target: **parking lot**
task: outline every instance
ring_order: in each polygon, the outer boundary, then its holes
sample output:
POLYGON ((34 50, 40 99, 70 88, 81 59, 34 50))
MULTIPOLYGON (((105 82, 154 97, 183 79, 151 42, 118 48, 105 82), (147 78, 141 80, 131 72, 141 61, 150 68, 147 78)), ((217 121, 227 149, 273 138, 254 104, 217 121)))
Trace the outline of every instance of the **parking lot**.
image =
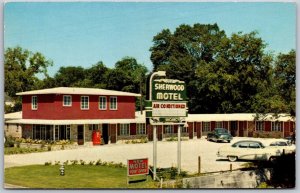
MULTIPOLYGON (((57 161, 63 162, 67 160, 83 160, 87 162, 92 161, 96 161, 100 159, 103 161, 109 161, 127 163, 127 159, 144 158, 149 158, 149 164, 152 165, 153 161, 153 143, 151 142, 141 144, 114 144, 99 146, 86 147, 82 146, 77 149, 67 150, 63 150, 46 152, 14 155, 4 155, 4 166, 9 167, 36 164, 43 164, 50 161, 53 163, 57 161)), ((201 172, 212 172, 229 170, 231 163, 233 169, 241 168, 245 161, 230 162, 227 160, 222 160, 218 159, 216 154, 219 147, 226 145, 230 145, 227 143, 221 143, 209 142, 204 138, 200 139, 195 139, 187 141, 182 141, 181 146, 181 165, 182 169, 191 173, 196 173, 198 170, 198 156, 201 156, 201 172)), ((177 141, 161 141, 157 143, 157 167, 170 167, 172 166, 177 167, 177 141)), ((230 144, 241 139, 250 139, 243 137, 235 137, 230 144)))

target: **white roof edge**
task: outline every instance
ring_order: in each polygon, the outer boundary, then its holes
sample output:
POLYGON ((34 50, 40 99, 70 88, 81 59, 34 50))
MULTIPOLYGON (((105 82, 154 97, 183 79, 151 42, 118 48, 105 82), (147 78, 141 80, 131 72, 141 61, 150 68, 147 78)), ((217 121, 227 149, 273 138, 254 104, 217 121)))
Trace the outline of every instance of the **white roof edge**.
POLYGON ((143 123, 146 121, 139 121, 135 119, 90 119, 72 120, 54 120, 36 119, 16 119, 14 120, 9 120, 5 121, 5 123, 20 124, 38 124, 57 125, 63 125, 82 124, 116 124, 121 123, 119 124, 134 123, 143 123))
POLYGON ((127 92, 111 90, 104 89, 90 88, 69 87, 57 87, 53 88, 28 91, 16 93, 16 95, 21 95, 19 96, 25 95, 44 94, 77 94, 96 95, 109 95, 114 96, 112 95, 123 96, 130 96, 141 97, 141 94, 127 92))

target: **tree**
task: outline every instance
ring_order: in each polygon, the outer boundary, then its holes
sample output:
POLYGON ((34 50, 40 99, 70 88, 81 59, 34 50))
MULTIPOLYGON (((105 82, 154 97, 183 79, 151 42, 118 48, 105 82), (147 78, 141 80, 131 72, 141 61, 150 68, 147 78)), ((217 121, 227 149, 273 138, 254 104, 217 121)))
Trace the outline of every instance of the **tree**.
POLYGON ((48 76, 47 71, 47 67, 52 65, 52 61, 46 59, 40 52, 33 53, 27 50, 20 47, 13 48, 7 48, 4 55, 5 59, 4 60, 5 72, 4 70, 5 76, 5 91, 9 96, 14 97, 17 92, 32 90, 36 88, 36 84, 40 80, 35 76, 40 73, 44 74, 44 76, 48 76))
POLYGON ((221 113, 244 112, 253 112, 253 104, 255 96, 260 92, 259 88, 263 86, 269 86, 272 67, 268 56, 264 52, 265 45, 262 39, 258 37, 256 32, 245 34, 241 32, 232 34, 231 37, 227 37, 224 31, 219 29, 218 24, 210 25, 196 24, 192 26, 186 25, 180 25, 173 34, 167 28, 152 38, 154 43, 150 49, 151 53, 151 57, 154 67, 154 71, 161 70, 165 70, 169 78, 184 80, 187 85, 187 92, 189 100, 189 111, 192 113, 221 113))
POLYGON ((108 73, 107 80, 107 88, 110 89, 136 93, 141 93, 142 95, 141 99, 136 101, 136 109, 140 111, 139 107, 142 105, 143 107, 145 102, 146 96, 145 98, 146 92, 146 78, 147 68, 143 65, 138 63, 135 58, 130 57, 126 57, 119 61, 115 64, 115 68, 110 70, 108 73))
POLYGON ((295 109, 296 103, 296 54, 295 50, 291 50, 289 53, 285 54, 280 53, 277 57, 275 63, 274 75, 274 79, 275 87, 278 92, 279 97, 281 97, 283 101, 284 104, 285 102, 285 108, 280 110, 285 110, 285 112, 289 112, 294 117, 296 113, 295 109))
POLYGON ((257 32, 252 32, 248 34, 236 33, 238 34, 233 34, 229 39, 224 39, 218 47, 218 52, 213 61, 209 62, 203 61, 198 67, 196 71, 196 76, 195 85, 197 93, 194 99, 194 103, 204 105, 199 107, 201 112, 216 112, 220 113, 247 112, 253 112, 252 105, 253 101, 252 99, 259 91, 259 86, 267 84, 265 81, 270 75, 271 64, 267 62, 263 62, 265 46, 261 38, 257 37, 257 32))
POLYGON ((68 87, 72 87, 79 86, 83 80, 84 80, 86 75, 85 70, 84 68, 80 67, 69 66, 67 67, 60 67, 59 71, 55 74, 54 78, 56 83, 54 84, 57 86, 68 87))
POLYGON ((16 96, 16 93, 30 90, 39 89, 40 81, 37 77, 38 74, 42 74, 46 77, 48 77, 47 71, 47 67, 52 65, 52 61, 45 58, 42 54, 38 52, 34 53, 20 47, 13 48, 8 48, 5 50, 4 57, 5 91, 16 103, 12 111, 16 111, 21 110, 21 98, 16 96))
POLYGON ((199 98, 199 93, 196 87, 198 83, 196 79, 196 70, 201 64, 212 62, 218 54, 218 49, 216 49, 226 37, 225 32, 219 29, 217 24, 210 25, 196 24, 192 26, 186 25, 180 25, 172 35, 170 29, 164 29, 153 38, 153 45, 150 49, 151 53, 151 60, 154 67, 153 71, 162 70, 166 70, 168 78, 184 80, 187 86, 187 92, 189 100, 190 112, 204 112, 200 108, 204 106, 194 99, 199 98))
POLYGON ((90 83, 92 87, 99 88, 106 88, 107 86, 107 78, 109 71, 109 69, 104 65, 102 61, 99 61, 98 63, 94 65, 90 68, 86 70, 86 78, 88 81, 89 79, 91 83, 90 83))
MULTIPOLYGON (((118 90, 122 91, 138 93, 140 92, 140 83, 145 81, 145 74, 147 73, 147 69, 144 65, 140 64, 138 64, 135 58, 130 57, 126 57, 119 61, 115 64, 115 68, 110 71, 108 77, 108 84, 107 88, 110 89, 118 90)), ((145 93, 145 87, 143 83, 142 91, 143 89, 143 93, 145 93)))

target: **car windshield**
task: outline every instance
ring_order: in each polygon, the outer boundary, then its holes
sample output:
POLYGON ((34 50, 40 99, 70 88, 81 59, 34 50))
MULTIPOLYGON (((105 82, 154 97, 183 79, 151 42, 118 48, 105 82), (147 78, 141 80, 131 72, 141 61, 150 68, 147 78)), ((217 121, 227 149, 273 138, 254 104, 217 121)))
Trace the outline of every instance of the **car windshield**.
POLYGON ((241 142, 237 142, 232 145, 232 147, 245 148, 265 148, 265 147, 262 143, 253 141, 239 141, 241 142))
POLYGON ((217 133, 224 134, 228 134, 228 131, 226 129, 220 128, 219 128, 215 129, 216 134, 217 133))

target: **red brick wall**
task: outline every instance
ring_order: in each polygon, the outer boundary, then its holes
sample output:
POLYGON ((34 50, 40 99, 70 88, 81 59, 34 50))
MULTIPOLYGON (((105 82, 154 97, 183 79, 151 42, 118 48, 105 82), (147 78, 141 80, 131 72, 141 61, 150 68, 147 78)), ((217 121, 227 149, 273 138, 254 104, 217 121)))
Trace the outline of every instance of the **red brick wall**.
POLYGON ((121 96, 117 96, 117 110, 109 110, 109 96, 107 96, 107 110, 99 110, 99 96, 95 95, 89 96, 89 110, 81 110, 80 105, 80 97, 86 95, 72 95, 72 107, 67 107, 63 106, 63 95, 58 95, 50 94, 48 95, 38 95, 38 110, 31 110, 31 95, 27 95, 23 96, 23 102, 22 107, 23 115, 23 119, 52 119, 56 120, 71 119, 135 119, 135 97, 121 96))

